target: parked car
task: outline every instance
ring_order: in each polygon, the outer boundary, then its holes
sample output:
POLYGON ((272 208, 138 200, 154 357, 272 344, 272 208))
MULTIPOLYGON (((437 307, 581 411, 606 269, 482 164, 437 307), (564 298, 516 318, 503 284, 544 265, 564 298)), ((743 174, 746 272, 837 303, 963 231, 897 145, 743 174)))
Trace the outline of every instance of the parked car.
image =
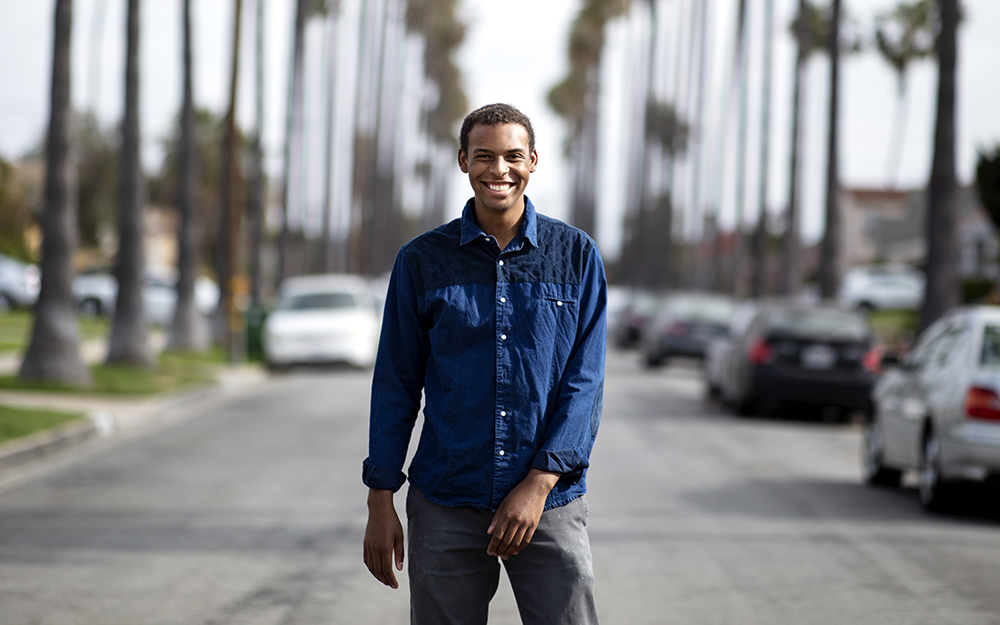
POLYGON ((289 278, 283 283, 277 304, 266 320, 263 334, 265 361, 269 368, 276 369, 295 364, 345 362, 357 367, 368 368, 374 364, 377 349, 380 319, 377 304, 367 283, 361 277, 346 275, 317 275, 289 278))
POLYGON ((880 309, 915 309, 919 307, 924 297, 925 279, 923 272, 908 265, 870 265, 872 266, 857 267, 847 271, 842 278, 838 301, 842 306, 850 308, 856 307, 869 310, 880 309))
MULTIPOLYGON (((114 314, 118 290, 117 279, 106 268, 80 273, 74 280, 72 289, 77 308, 82 315, 91 317, 114 314)), ((143 288, 143 301, 147 320, 152 324, 166 326, 172 321, 176 305, 177 293, 177 280, 173 272, 163 269, 156 270, 148 269, 144 277, 143 288)), ((218 308, 220 295, 218 285, 209 278, 200 275, 195 282, 195 304, 202 313, 208 315, 213 313, 218 308)))
POLYGON ((660 366, 673 356, 704 358, 707 346, 712 339, 726 335, 735 303, 731 298, 715 294, 695 292, 674 292, 663 298, 653 319, 648 325, 642 337, 642 351, 645 364, 650 367, 660 366))
POLYGON ((739 337, 743 335, 756 312, 758 304, 754 301, 747 301, 737 305, 730 317, 730 322, 726 332, 710 340, 706 346, 704 362, 704 368, 707 396, 714 399, 720 397, 722 392, 723 379, 726 363, 734 344, 733 337, 739 337))
POLYGON ((660 298, 657 294, 643 289, 631 290, 625 297, 627 301, 622 305, 615 317, 613 325, 609 326, 611 337, 615 346, 622 349, 632 348, 640 345, 643 332, 654 316, 659 306, 660 298))
POLYGON ((29 307, 34 305, 37 300, 40 289, 40 272, 36 265, 23 262, 5 255, 0 255, 0 312, 19 307, 29 307))
POLYGON ((1000 307, 982 307, 955 308, 925 330, 899 366, 889 368, 874 387, 872 409, 865 425, 862 454, 864 478, 868 483, 897 486, 905 470, 917 469, 920 501, 929 510, 945 510, 959 502, 962 482, 981 482, 1000 479, 1000 307))
POLYGON ((760 305, 742 333, 731 338, 732 344, 722 365, 721 398, 742 414, 750 414, 763 404, 792 402, 838 407, 844 414, 869 407, 869 390, 875 381, 880 361, 880 351, 875 349, 872 332, 865 315, 859 311, 798 303, 768 303, 760 305))

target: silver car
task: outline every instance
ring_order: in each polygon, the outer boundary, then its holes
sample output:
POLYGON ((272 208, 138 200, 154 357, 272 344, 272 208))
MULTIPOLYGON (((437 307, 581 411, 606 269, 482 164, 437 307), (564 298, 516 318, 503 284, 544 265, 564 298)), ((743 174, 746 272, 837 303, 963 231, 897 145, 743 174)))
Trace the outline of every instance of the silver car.
POLYGON ((36 265, 25 263, 10 257, 0 254, 0 312, 17 307, 28 307, 34 305, 38 297, 40 289, 40 272, 36 265))
POLYGON ((862 460, 865 481, 872 484, 898 485, 904 470, 917 470, 920 500, 927 509, 940 511, 949 509, 961 499, 960 483, 978 483, 1000 479, 1000 307, 955 308, 924 331, 909 354, 898 366, 887 370, 873 388, 871 413, 866 421, 862 460))

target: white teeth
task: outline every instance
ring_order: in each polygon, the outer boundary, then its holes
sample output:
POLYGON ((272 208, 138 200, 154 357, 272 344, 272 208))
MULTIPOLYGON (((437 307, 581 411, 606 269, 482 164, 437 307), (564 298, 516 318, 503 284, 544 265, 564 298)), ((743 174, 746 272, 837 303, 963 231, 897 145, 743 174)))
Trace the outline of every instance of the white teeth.
POLYGON ((494 191, 503 191, 508 189, 510 185, 508 184, 486 184, 490 189, 494 191))

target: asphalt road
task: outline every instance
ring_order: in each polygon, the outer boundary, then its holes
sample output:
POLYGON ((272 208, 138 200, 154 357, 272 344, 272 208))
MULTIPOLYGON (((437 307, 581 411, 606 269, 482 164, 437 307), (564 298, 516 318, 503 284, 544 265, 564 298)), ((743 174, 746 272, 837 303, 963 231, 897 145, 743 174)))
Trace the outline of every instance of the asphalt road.
MULTIPOLYGON (((369 576, 360 558, 366 510, 359 469, 366 450, 369 373, 340 370, 299 370, 274 377, 240 398, 200 405, 132 434, 84 445, 0 487, 0 625, 405 624, 408 616, 405 573, 398 591, 387 590, 369 576)), ((740 419, 703 400, 699 371, 688 366, 645 372, 632 354, 609 353, 604 417, 589 476, 590 525, 600 614, 604 624, 932 625, 1000 623, 1000 515, 974 510, 958 516, 928 516, 920 510, 914 490, 871 489, 859 484, 857 426, 798 419, 792 414, 740 419)), ((503 583, 490 612, 493 625, 519 623, 512 597, 503 583)))

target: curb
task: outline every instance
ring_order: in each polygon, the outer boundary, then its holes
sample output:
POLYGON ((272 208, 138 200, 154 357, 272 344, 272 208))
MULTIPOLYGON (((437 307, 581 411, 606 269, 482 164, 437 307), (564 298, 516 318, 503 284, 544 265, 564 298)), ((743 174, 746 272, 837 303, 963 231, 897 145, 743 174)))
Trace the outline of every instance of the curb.
POLYGON ((10 441, 0 445, 0 470, 10 468, 54 453, 65 448, 99 435, 100 431, 96 420, 89 417, 83 417, 59 426, 10 441))
POLYGON ((47 456, 95 438, 106 438, 126 430, 130 430, 169 411, 178 410, 216 397, 233 396, 246 389, 258 386, 268 377, 263 371, 248 368, 241 370, 232 370, 220 374, 212 384, 185 391, 179 391, 127 404, 116 404, 110 400, 106 406, 93 407, 85 416, 46 430, 0 444, 0 472, 47 456))

